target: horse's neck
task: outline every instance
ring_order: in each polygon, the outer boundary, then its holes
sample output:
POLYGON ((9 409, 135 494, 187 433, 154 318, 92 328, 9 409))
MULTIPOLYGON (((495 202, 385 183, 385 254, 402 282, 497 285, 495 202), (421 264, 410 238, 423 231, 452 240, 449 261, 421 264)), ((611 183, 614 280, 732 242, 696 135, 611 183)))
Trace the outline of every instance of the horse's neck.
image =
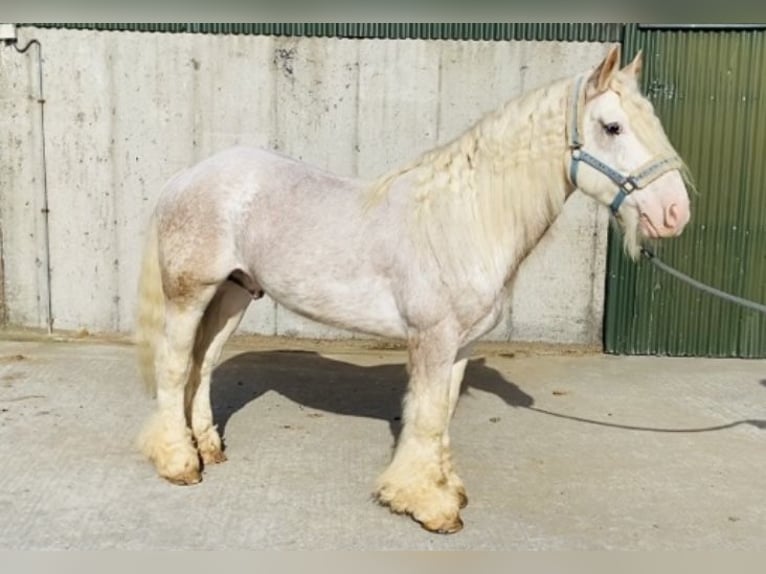
POLYGON ((511 102, 485 118, 455 141, 426 155, 412 175, 413 191, 422 214, 419 224, 424 224, 430 245, 449 250, 441 256, 465 269, 466 261, 456 261, 468 256, 504 283, 562 210, 568 187, 564 171, 567 82, 558 82, 511 102))

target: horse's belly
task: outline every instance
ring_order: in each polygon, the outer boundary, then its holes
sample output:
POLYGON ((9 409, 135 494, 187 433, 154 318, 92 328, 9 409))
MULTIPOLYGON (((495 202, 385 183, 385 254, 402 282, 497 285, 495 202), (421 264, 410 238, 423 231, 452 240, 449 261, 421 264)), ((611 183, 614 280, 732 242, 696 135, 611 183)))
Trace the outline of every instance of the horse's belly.
POLYGON ((305 279, 286 282, 278 280, 269 281, 269 277, 258 277, 261 286, 268 295, 278 303, 292 311, 307 318, 326 324, 345 329, 353 330, 384 337, 400 338, 405 335, 404 324, 392 294, 385 288, 380 279, 359 279, 342 282, 335 281, 331 278, 308 274, 305 279))

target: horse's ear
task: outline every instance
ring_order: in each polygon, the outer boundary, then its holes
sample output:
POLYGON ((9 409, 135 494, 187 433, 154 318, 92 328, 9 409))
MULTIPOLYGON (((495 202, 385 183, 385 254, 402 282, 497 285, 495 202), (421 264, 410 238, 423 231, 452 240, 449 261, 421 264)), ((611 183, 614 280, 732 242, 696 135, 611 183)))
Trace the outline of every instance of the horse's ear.
POLYGON ((609 52, 604 60, 594 71, 591 75, 588 82, 591 88, 597 93, 601 93, 608 89, 609 84, 612 77, 619 69, 620 55, 620 49, 619 45, 615 45, 610 48, 609 52))
POLYGON ((639 78, 642 70, 643 64, 643 57, 642 52, 640 49, 639 51, 631 63, 626 66, 622 71, 633 76, 637 81, 639 78))

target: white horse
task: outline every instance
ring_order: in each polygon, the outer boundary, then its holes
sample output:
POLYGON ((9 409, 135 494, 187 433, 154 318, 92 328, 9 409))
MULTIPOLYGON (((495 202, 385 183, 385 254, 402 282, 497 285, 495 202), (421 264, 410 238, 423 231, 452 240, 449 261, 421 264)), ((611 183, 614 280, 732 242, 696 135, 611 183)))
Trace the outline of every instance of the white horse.
POLYGON ((158 409, 142 436, 142 448, 161 476, 178 485, 199 482, 202 465, 225 461, 221 440, 212 419, 209 383, 225 342, 237 327, 249 303, 266 294, 290 310, 320 322, 375 335, 406 339, 409 352, 409 386, 403 405, 403 426, 392 461, 376 483, 376 499, 396 513, 408 513, 430 531, 450 533, 463 527, 458 510, 467 503, 466 491, 452 464, 448 426, 454 411, 471 343, 493 328, 499 320, 509 284, 520 263, 539 241, 576 188, 612 209, 624 232, 626 251, 637 257, 642 237, 678 236, 691 216, 683 166, 637 83, 641 56, 620 71, 619 49, 613 48, 598 68, 528 93, 490 114, 458 138, 389 175, 372 182, 343 178, 267 150, 239 148, 224 151, 175 176, 165 187, 151 221, 142 266, 137 337, 143 376, 156 393, 158 409))

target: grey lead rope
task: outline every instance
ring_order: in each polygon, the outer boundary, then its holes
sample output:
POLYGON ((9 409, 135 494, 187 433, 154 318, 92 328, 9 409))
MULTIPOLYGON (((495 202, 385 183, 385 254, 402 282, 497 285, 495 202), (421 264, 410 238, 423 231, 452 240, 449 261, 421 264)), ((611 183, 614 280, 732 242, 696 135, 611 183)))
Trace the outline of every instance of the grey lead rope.
POLYGON ((766 314, 766 305, 744 299, 730 294, 709 286, 700 282, 669 266, 660 260, 653 252, 646 248, 642 248, 641 253, 645 257, 653 264, 660 269, 688 284, 698 289, 728 301, 748 308, 766 314))

